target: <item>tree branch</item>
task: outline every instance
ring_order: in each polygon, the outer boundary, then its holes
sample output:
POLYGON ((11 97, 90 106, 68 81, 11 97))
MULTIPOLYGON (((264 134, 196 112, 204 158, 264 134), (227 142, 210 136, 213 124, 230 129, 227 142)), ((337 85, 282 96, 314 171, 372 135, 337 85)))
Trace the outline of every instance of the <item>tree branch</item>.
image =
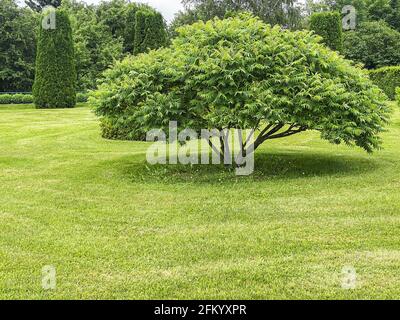
POLYGON ((246 154, 250 154, 251 152, 255 152, 256 149, 267 140, 269 140, 286 137, 305 131, 308 129, 306 126, 301 126, 297 129, 293 129, 299 126, 297 125, 299 124, 291 124, 287 130, 281 133, 277 134, 276 133, 284 127, 284 124, 280 123, 273 127, 274 124, 270 124, 265 128, 263 130, 257 138, 253 145, 246 150, 246 154))
POLYGON ((273 139, 281 138, 290 136, 304 131, 307 130, 307 127, 304 126, 299 128, 295 130, 292 129, 296 126, 291 126, 288 130, 279 134, 273 135, 268 138, 268 140, 273 139))

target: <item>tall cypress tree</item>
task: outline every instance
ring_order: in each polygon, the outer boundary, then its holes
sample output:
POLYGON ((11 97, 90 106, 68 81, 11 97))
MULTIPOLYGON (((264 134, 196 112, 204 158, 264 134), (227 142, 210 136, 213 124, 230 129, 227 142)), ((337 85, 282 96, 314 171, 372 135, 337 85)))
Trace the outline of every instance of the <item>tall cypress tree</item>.
POLYGON ((76 103, 76 75, 72 32, 68 15, 63 10, 56 10, 53 22, 51 18, 46 26, 46 17, 49 17, 50 12, 45 12, 42 17, 38 39, 36 63, 36 74, 33 89, 34 101, 37 108, 67 108, 74 107, 76 103))
POLYGON ((163 16, 159 13, 152 10, 143 9, 136 12, 135 34, 134 41, 134 54, 137 54, 147 52, 148 50, 155 49, 159 48, 165 45, 167 41, 167 35, 164 21, 163 16))

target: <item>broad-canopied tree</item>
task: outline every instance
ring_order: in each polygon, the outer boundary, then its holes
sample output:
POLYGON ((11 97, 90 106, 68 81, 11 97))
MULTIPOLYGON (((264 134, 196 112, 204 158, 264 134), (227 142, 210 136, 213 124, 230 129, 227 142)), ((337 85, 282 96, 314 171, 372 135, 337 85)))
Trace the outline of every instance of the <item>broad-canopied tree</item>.
MULTIPOLYGON (((383 92, 371 82, 366 73, 320 43, 321 38, 308 31, 294 32, 267 25, 258 19, 248 15, 243 15, 223 20, 216 19, 205 23, 201 22, 179 29, 179 36, 174 39, 170 47, 132 58, 126 59, 107 72, 105 81, 93 95, 92 102, 96 107, 96 112, 109 127, 121 129, 132 138, 141 139, 150 129, 164 129, 167 133, 169 121, 177 121, 180 127, 193 129, 200 133, 200 129, 251 129, 259 133, 253 145, 254 150, 268 140, 287 137, 308 130, 318 130, 323 138, 334 144, 344 143, 358 146, 370 152, 380 146, 379 135, 388 119, 389 112, 383 92)), ((242 151, 251 147, 243 142, 242 151)))

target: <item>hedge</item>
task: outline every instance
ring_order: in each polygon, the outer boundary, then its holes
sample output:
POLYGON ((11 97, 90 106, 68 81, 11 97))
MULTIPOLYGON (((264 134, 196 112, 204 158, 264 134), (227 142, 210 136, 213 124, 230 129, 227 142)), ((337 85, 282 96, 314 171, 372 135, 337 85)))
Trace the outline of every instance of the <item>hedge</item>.
POLYGON ((319 12, 311 15, 310 20, 310 29, 323 38, 324 42, 327 46, 333 50, 341 52, 343 51, 343 34, 342 19, 340 13, 336 12, 319 12))
MULTIPOLYGON (((44 29, 40 20, 40 28, 37 47, 36 72, 33 88, 34 104, 39 108, 70 108, 75 106, 76 102, 76 76, 74 52, 71 25, 67 13, 61 10, 56 10, 55 15, 56 26, 55 29, 44 29)), ((44 15, 49 14, 46 11, 44 15)))
MULTIPOLYGON (((34 102, 34 99, 32 94, 0 94, 0 104, 30 104, 34 102)), ((84 93, 78 93, 76 98, 78 102, 82 103, 87 102, 88 98, 88 94, 84 93)))
POLYGON ((400 87, 397 87, 396 90, 396 97, 398 105, 399 107, 400 105, 400 87))
POLYGON ((393 66, 391 67, 385 67, 374 70, 369 71, 369 74, 372 81, 383 90, 390 99, 393 100, 396 98, 396 88, 400 86, 400 66, 393 66))
POLYGON ((33 96, 30 94, 0 94, 0 104, 28 104, 33 103, 33 96))

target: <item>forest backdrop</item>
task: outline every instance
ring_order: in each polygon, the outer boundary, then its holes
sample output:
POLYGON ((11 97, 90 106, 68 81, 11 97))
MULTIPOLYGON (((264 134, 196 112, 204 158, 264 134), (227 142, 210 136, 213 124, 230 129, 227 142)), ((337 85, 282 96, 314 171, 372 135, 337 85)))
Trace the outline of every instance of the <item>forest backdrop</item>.
POLYGON ((335 2, 327 0, 318 3, 310 1, 305 5, 292 0, 182 0, 185 10, 177 14, 173 22, 168 26, 159 12, 147 5, 132 3, 125 0, 102 1, 97 6, 74 0, 27 0, 25 5, 18 5, 16 0, 0 0, 0 92, 31 92, 35 71, 36 43, 40 20, 39 13, 44 6, 49 5, 62 8, 68 13, 72 26, 77 76, 77 91, 82 92, 95 88, 98 80, 102 78, 102 73, 116 61, 128 55, 134 55, 167 45, 178 27, 200 20, 207 20, 217 17, 223 18, 239 11, 249 11, 258 16, 264 21, 272 25, 278 24, 290 29, 301 29, 309 27, 310 16, 313 12, 326 11, 341 11, 346 4, 353 5, 357 11, 357 29, 344 32, 344 43, 341 53, 346 57, 364 65, 369 69, 400 65, 400 6, 398 0, 340 0, 335 2))

